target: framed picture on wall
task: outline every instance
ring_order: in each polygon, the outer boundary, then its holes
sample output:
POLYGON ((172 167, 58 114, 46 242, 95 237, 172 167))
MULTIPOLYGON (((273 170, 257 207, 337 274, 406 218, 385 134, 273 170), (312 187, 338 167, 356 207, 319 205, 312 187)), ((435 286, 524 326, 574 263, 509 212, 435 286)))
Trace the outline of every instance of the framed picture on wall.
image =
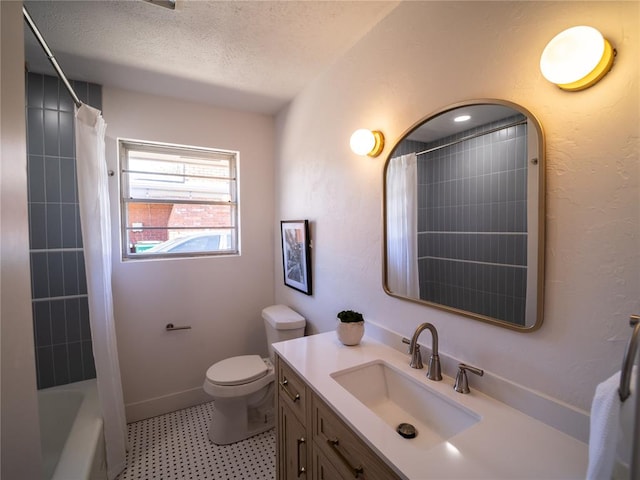
POLYGON ((290 221, 281 221, 281 233, 282 249, 284 284, 292 288, 308 295, 312 295, 311 267, 309 229, 308 220, 292 220, 290 221))

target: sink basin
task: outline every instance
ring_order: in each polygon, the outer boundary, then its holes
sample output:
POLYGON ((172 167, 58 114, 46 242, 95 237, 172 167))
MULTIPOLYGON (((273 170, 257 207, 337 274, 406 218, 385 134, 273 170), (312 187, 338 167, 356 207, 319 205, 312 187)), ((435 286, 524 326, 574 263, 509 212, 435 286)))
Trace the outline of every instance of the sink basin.
POLYGON ((418 448, 427 448, 446 441, 455 435, 469 428, 481 419, 478 415, 433 390, 390 364, 380 360, 332 373, 332 378, 393 429, 393 434, 398 435, 394 432, 400 423, 409 423, 417 429, 417 437, 406 440, 418 448))

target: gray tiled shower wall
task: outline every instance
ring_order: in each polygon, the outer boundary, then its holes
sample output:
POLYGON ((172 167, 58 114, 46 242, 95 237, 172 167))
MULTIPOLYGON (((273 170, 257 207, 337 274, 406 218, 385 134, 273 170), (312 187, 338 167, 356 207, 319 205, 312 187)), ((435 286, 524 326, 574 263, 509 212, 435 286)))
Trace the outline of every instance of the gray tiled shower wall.
MULTIPOLYGON (((96 376, 91 342, 84 261, 80 225, 76 180, 75 156, 74 103, 61 81, 56 77, 28 72, 26 76, 26 100, 28 171, 28 193, 32 299, 38 389, 89 379, 96 376)), ((73 81, 72 85, 80 100, 98 109, 102 108, 102 89, 99 85, 73 81)))
MULTIPOLYGON (((465 140, 418 157, 418 244, 420 295, 422 299, 442 304, 523 325, 526 299, 527 227, 527 125, 523 124, 465 140)), ((393 155, 422 151, 441 145, 445 145, 466 136, 525 119, 525 116, 516 116, 428 144, 412 141, 404 141, 393 155)))

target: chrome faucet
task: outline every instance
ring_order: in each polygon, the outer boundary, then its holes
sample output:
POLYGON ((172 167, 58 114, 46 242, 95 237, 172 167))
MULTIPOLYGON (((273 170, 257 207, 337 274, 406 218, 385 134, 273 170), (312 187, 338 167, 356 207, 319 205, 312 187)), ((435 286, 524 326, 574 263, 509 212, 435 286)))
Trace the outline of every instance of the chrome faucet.
POLYGON ((419 335, 427 328, 432 334, 432 353, 430 357, 427 372, 427 377, 431 380, 438 381, 442 380, 440 360, 438 353, 438 335, 435 326, 429 323, 422 323, 415 331, 410 341, 406 338, 402 341, 409 344, 409 354, 411 355, 410 368, 420 369, 423 368, 420 349, 420 345, 417 343, 419 335))

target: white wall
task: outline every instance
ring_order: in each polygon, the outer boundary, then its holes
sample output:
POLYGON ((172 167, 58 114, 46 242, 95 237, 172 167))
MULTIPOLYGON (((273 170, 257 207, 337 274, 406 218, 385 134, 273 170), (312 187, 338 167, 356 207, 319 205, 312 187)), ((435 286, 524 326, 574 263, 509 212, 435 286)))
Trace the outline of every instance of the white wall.
POLYGON ((25 113, 23 27, 21 2, 0 2, 1 61, 0 100, 1 107, 0 128, 1 159, 0 164, 1 211, 0 218, 0 260, 1 268, 0 279, 1 393, 1 440, 0 477, 7 480, 35 479, 41 477, 41 458, 37 404, 30 288, 27 211, 26 144, 25 113))
POLYGON ((153 415, 194 404, 206 399, 202 385, 207 368, 215 362, 230 356, 253 353, 267 355, 266 342, 260 310, 274 302, 273 267, 274 231, 274 119, 270 116, 219 109, 161 97, 108 88, 103 88, 104 117, 107 123, 107 160, 111 169, 117 171, 116 138, 121 137, 240 151, 240 194, 241 256, 122 262, 118 253, 119 236, 117 176, 112 178, 111 191, 114 246, 113 286, 118 347, 128 421, 153 415), (191 330, 165 332, 166 323, 192 326, 191 330))
POLYGON ((345 307, 362 311, 367 318, 408 336, 420 322, 431 321, 439 330, 441 351, 582 409, 588 410, 596 385, 620 368, 624 346, 631 333, 627 316, 640 311, 640 190, 638 186, 639 83, 638 76, 640 17, 639 2, 404 2, 342 58, 302 92, 277 119, 278 138, 276 219, 308 218, 312 223, 314 294, 311 298, 283 286, 279 248, 276 244, 276 301, 291 305, 310 320, 312 332, 333 330, 336 313, 345 307), (459 101, 477 98, 501 98, 521 104, 539 117, 546 134, 547 164, 547 214, 545 316, 541 330, 530 334, 518 333, 389 297, 381 286, 381 237, 382 171, 386 156, 404 131, 429 112, 459 101), (554 35, 567 27, 587 23, 600 29, 619 51, 613 69, 599 84, 583 92, 565 93, 542 78, 537 65, 543 48, 554 35), (348 140, 355 128, 382 129, 388 142, 382 155, 376 159, 357 157, 349 151, 348 140))

